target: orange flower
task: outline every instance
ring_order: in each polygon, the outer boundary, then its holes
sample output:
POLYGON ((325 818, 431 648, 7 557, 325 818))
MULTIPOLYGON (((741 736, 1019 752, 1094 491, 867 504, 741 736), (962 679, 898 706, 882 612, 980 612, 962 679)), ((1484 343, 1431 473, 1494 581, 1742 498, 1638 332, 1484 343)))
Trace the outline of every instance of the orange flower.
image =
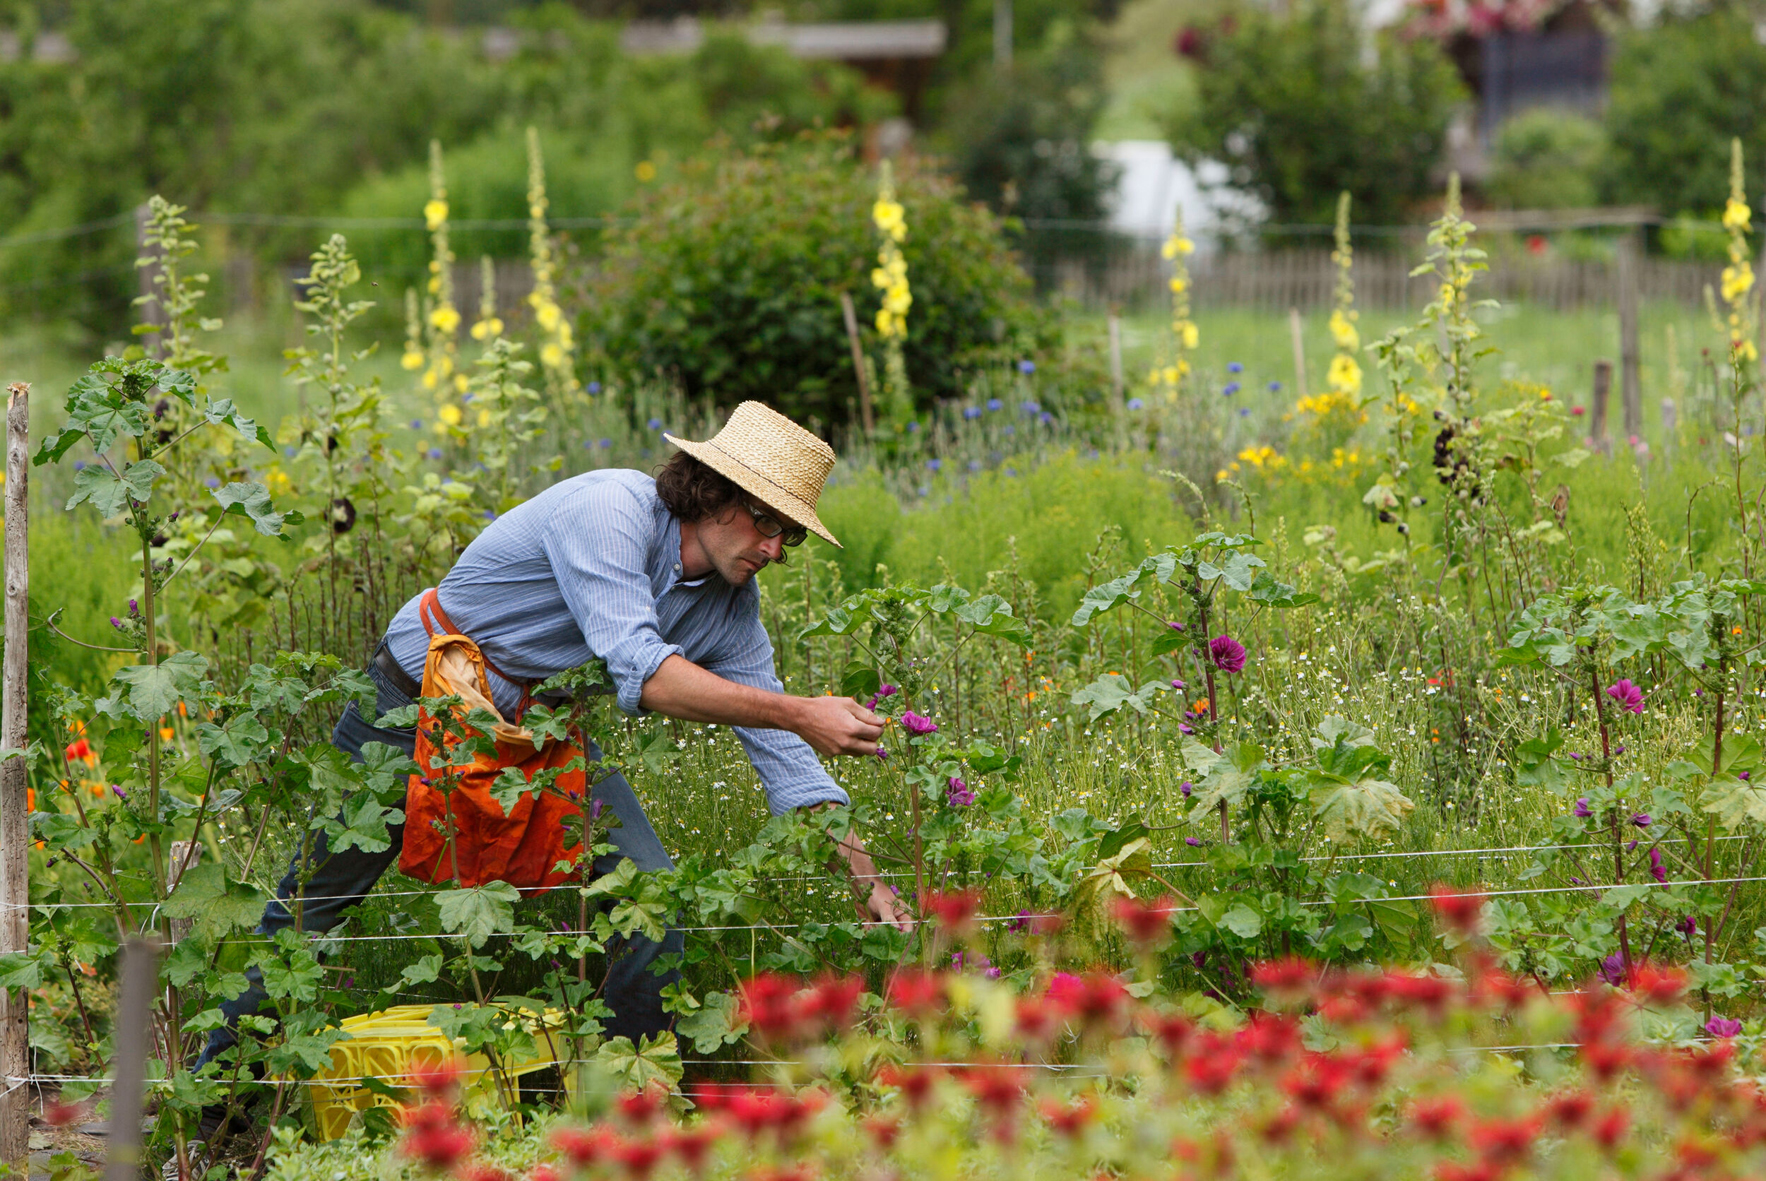
POLYGON ((1208 712, 1211 704, 1210 699, 1205 696, 1196 700, 1191 707, 1194 713, 1200 714, 1208 712))
POLYGON ((179 701, 177 705, 177 711, 180 717, 187 717, 188 715, 186 705, 183 701, 179 701))
POLYGON ((160 727, 159 734, 162 741, 171 741, 175 735, 175 731, 169 726, 160 727))
POLYGON ((87 785, 91 793, 95 797, 102 797, 105 793, 105 785, 98 782, 88 782, 87 785))

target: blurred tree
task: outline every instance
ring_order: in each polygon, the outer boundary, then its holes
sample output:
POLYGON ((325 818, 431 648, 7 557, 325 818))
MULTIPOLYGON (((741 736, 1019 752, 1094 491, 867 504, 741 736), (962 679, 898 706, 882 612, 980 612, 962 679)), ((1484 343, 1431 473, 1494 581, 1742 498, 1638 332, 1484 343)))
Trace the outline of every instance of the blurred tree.
POLYGON ((1494 147, 1491 173, 1485 187, 1490 199, 1506 207, 1522 209, 1585 208, 1597 203, 1607 139, 1600 123, 1572 111, 1553 108, 1537 108, 1512 117, 1499 130, 1494 147))
POLYGON ((1657 27, 1623 33, 1612 65, 1611 92, 1605 119, 1610 148, 1604 193, 1613 201, 1652 204, 1664 212, 1721 210, 1728 193, 1729 142, 1738 136, 1744 145, 1748 192, 1758 195, 1766 179, 1766 152, 1759 147, 1766 124, 1766 47, 1759 42, 1753 9, 1739 4, 1726 4, 1688 19, 1667 18, 1657 27))
POLYGON ((1212 158, 1228 165, 1231 186, 1258 197, 1274 222, 1329 223, 1341 191, 1351 193, 1358 222, 1399 222, 1437 183, 1449 117, 1465 94, 1460 80, 1436 43, 1363 29, 1346 0, 1302 0, 1286 12, 1246 7, 1197 36, 1193 50, 1199 64, 1199 101, 1194 111, 1170 128, 1175 147, 1192 160, 1212 158))

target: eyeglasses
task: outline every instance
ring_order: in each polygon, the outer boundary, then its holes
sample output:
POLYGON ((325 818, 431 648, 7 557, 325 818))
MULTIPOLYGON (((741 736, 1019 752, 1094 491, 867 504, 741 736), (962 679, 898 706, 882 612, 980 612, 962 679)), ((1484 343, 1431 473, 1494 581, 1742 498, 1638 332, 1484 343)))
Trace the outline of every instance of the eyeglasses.
POLYGON ((775 516, 759 509, 744 500, 742 505, 751 513, 756 530, 764 537, 769 539, 783 535, 782 545, 790 547, 799 546, 807 539, 808 530, 801 526, 784 524, 775 516))

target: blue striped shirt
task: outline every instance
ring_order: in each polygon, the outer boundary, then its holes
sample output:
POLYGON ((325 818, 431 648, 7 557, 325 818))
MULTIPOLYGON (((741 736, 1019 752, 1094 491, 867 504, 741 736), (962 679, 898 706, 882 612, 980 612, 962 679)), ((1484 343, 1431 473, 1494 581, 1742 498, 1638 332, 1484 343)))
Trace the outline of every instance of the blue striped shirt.
MULTIPOLYGON (((607 663, 622 711, 639 715, 642 686, 672 653, 733 682, 776 692, 783 691, 774 669, 772 645, 760 618, 758 585, 752 580, 736 588, 714 573, 694 583, 682 582, 680 524, 660 501, 652 477, 633 470, 599 470, 563 481, 500 516, 472 541, 437 588, 442 609, 457 628, 477 643, 489 661, 516 678, 538 680, 598 657, 607 663)), ((804 739, 789 731, 736 727, 737 733, 763 784, 773 813, 824 802, 849 802, 804 739)), ((413 679, 421 680, 429 640, 418 614, 418 595, 401 607, 385 637, 392 656, 413 679)), ((489 675, 494 704, 506 718, 516 717, 521 688, 493 673, 489 675)))

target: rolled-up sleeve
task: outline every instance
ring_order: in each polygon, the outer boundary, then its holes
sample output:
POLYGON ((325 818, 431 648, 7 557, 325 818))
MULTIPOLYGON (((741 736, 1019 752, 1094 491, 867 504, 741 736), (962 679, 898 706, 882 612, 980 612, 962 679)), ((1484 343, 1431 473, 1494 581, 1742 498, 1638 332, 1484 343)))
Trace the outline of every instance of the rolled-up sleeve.
POLYGON ((634 716, 643 712, 639 703, 644 684, 669 655, 684 655, 682 647, 662 638, 646 564, 651 528, 648 511, 628 489, 610 482, 568 499, 557 508, 542 543, 566 605, 591 652, 606 662, 621 710, 634 716))
MULTIPOLYGON (((806 740, 786 730, 734 727, 767 793, 769 809, 776 816, 793 809, 824 803, 849 804, 848 794, 834 782, 806 740)), ((718 656, 703 667, 730 681, 773 692, 784 691, 776 674, 771 643, 757 610, 751 610, 751 619, 736 627, 718 656)))

